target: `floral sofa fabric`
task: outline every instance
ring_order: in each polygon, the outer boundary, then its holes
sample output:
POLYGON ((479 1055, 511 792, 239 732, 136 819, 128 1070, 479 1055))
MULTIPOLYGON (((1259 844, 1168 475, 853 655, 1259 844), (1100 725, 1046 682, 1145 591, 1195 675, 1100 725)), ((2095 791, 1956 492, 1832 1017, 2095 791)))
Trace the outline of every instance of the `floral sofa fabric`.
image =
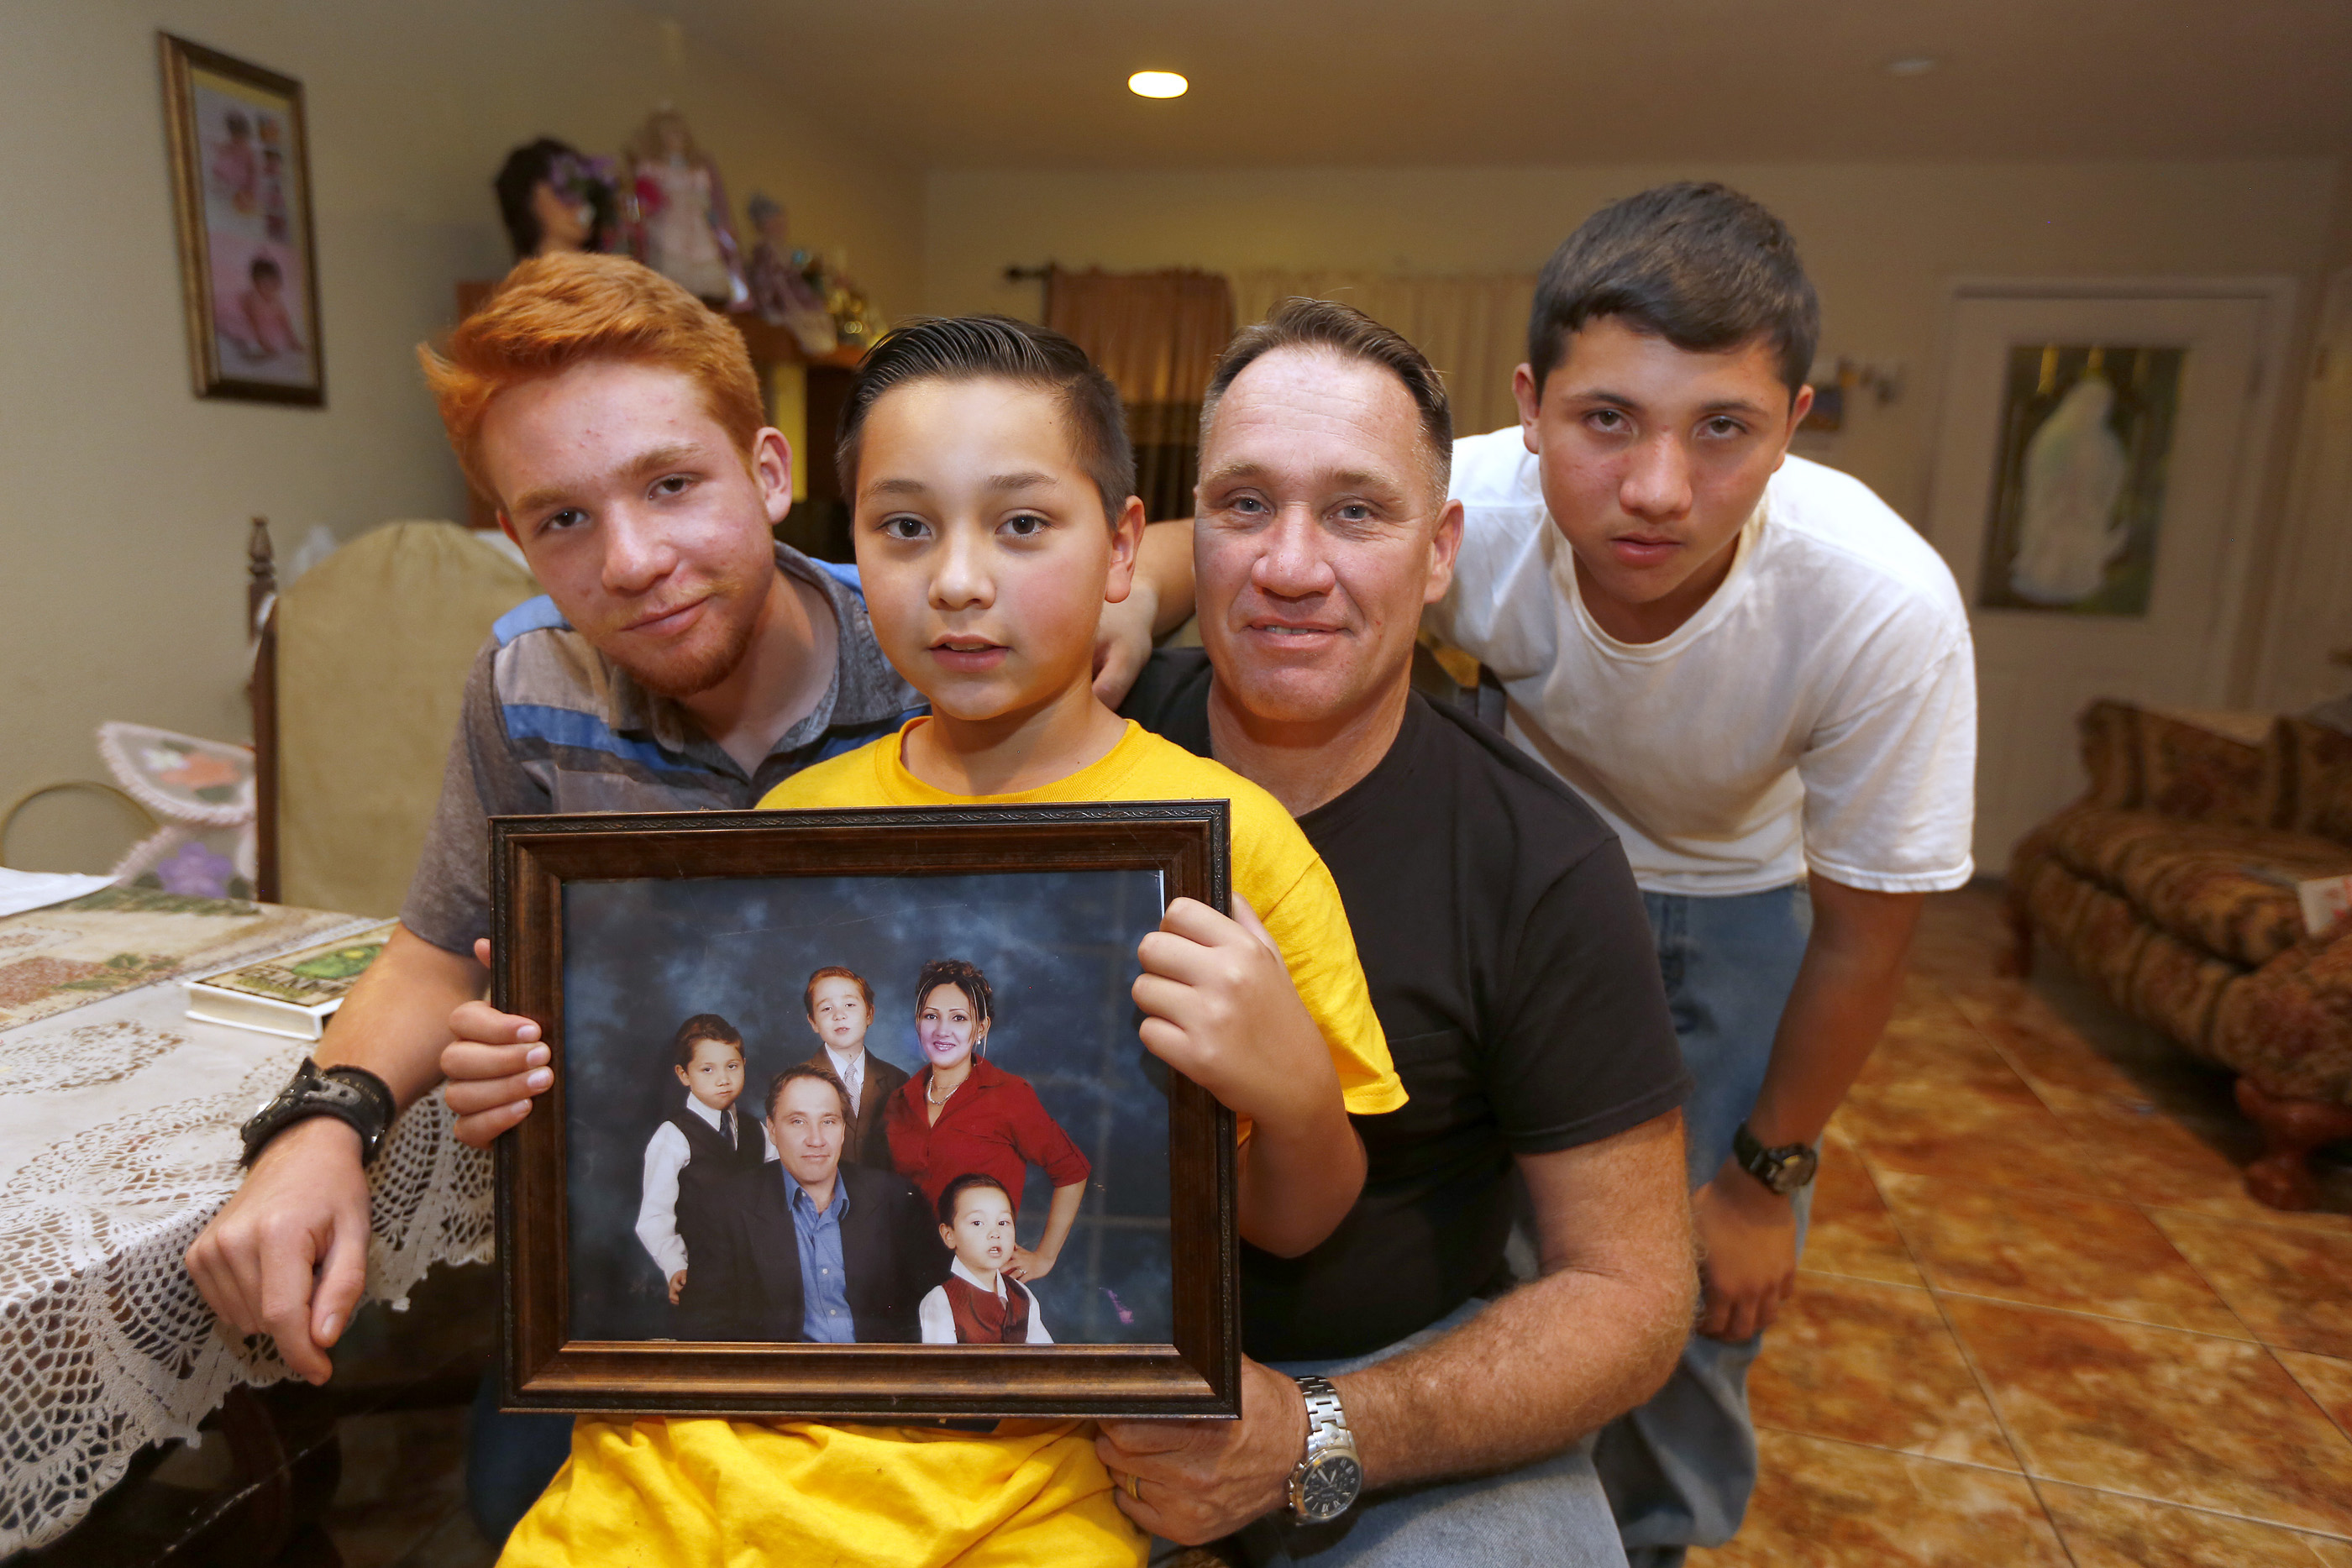
POLYGON ((2086 709, 2080 726, 2091 785, 2085 798, 2030 834, 2015 850, 2010 881, 2011 907, 2021 928, 2048 939, 2121 1007, 2157 1026, 2200 1056, 2237 1071, 2260 1099, 2352 1106, 2352 921, 2314 936, 2305 932, 2294 885, 2305 879, 2352 873, 2352 737, 2295 718, 2280 718, 2259 735, 2221 734, 2210 724, 2105 700, 2086 709))

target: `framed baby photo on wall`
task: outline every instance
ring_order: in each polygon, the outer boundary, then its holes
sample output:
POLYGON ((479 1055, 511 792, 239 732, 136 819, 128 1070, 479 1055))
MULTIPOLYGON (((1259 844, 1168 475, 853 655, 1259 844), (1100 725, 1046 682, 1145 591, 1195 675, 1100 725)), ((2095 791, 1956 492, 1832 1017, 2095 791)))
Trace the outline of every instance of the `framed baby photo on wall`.
POLYGON ((323 370, 302 89, 297 80, 170 35, 160 34, 165 114, 194 391, 199 396, 312 405, 323 404, 323 370))
POLYGON ((497 1149, 499 1252, 504 1303, 503 1401, 508 1408, 685 1415, 927 1417, 1228 1416, 1238 1414, 1234 1117, 1144 1051, 1132 994, 1139 944, 1175 897, 1228 907, 1227 807, 1221 800, 1074 806, 504 818, 492 822, 497 1006, 541 1023, 554 1084, 497 1149))

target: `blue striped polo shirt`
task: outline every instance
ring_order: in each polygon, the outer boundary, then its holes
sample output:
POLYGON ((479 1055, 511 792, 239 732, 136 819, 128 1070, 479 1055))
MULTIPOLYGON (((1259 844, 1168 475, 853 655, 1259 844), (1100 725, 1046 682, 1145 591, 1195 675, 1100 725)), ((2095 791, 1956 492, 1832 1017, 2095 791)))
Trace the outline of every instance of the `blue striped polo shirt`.
POLYGON ((751 809, 774 785, 802 768, 892 733, 925 704, 886 661, 875 641, 854 567, 815 561, 779 542, 775 553, 779 570, 815 586, 832 605, 838 629, 835 667, 826 692, 811 712, 780 737, 758 768, 748 771, 700 729, 679 705, 647 691, 569 625, 551 600, 542 596, 520 605, 498 620, 469 673, 458 729, 449 752, 442 795, 400 914, 413 933, 444 949, 470 956, 475 939, 490 936, 487 821, 493 816, 590 811, 632 812, 751 809))

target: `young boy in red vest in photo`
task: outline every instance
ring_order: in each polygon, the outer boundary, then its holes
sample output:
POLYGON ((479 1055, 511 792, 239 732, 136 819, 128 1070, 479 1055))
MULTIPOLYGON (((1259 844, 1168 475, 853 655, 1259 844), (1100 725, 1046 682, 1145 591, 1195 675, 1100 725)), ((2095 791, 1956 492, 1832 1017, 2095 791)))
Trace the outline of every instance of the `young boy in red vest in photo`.
POLYGON ((943 1191, 938 1204, 940 1239, 955 1254, 949 1279, 927 1293, 919 1309, 924 1343, 1053 1343, 1034 1297, 1021 1282, 1002 1271, 1014 1255, 1014 1202, 1003 1185, 992 1176, 976 1173, 955 1177, 943 1191))

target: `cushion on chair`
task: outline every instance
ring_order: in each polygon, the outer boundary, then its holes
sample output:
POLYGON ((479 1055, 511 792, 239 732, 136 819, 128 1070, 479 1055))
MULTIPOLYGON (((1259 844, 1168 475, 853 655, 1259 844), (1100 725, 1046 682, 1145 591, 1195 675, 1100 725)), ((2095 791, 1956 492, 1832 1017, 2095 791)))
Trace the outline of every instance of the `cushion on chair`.
POLYGON ((2137 730, 2139 789, 2134 804, 2168 817, 2252 828, 2287 826, 2285 769, 2274 729, 2266 716, 2191 715, 2141 709, 2137 730))
POLYGON ((2182 941, 2248 967, 2260 967, 2300 940, 2305 934, 2294 884, 2304 879, 2352 873, 2352 846, 2312 834, 2192 821, 2146 811, 2088 807, 2064 812, 2035 833, 2046 851, 2073 870, 2137 905, 2153 924, 2182 941))
POLYGON ((2352 734, 2302 719, 2290 718, 2281 721, 2283 745, 2287 752, 2292 809, 2288 825, 2301 831, 2317 834, 2352 847, 2352 734))
POLYGON ((347 543, 283 590, 277 606, 280 791, 281 898, 295 904, 387 916, 397 913, 436 800, 468 669, 497 616, 540 591, 528 571, 496 547, 450 522, 387 523, 347 543))
POLYGON ((2073 869, 2053 855, 2022 862, 2013 876, 2033 924, 2084 977, 2127 1010, 2160 1029, 2200 1054, 2213 1054, 2209 1040, 2221 1001, 2242 977, 2242 970, 2152 925, 2129 902, 2073 869))

